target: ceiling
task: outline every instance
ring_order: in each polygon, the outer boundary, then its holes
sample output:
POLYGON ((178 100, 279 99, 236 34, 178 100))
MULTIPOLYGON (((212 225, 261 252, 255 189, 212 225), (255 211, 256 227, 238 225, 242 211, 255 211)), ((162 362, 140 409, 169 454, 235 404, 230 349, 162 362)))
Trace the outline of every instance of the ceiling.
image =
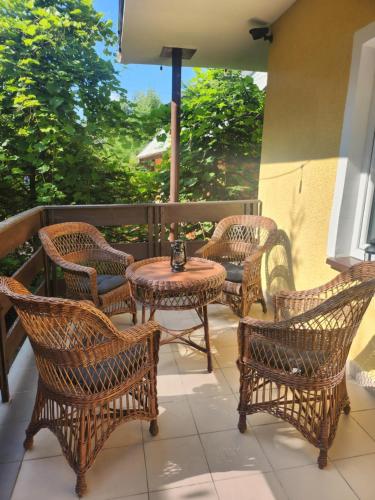
POLYGON ((265 71, 267 67, 267 56, 269 43, 262 40, 253 41, 249 34, 250 27, 259 27, 262 21, 270 25, 278 19, 296 0, 125 0, 121 38, 121 62, 126 63, 167 65, 171 64, 170 59, 160 57, 162 46, 198 49, 192 59, 183 61, 183 66, 228 68, 259 71, 265 71))

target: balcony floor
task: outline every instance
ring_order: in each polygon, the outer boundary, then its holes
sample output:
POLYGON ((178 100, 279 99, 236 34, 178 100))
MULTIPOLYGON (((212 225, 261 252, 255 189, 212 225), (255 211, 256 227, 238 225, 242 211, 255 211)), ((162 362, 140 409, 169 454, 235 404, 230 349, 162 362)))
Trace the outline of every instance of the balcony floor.
MULTIPOLYGON (((215 371, 211 374, 206 373, 206 359, 204 355, 180 345, 162 346, 158 371, 159 421, 159 435, 153 438, 149 435, 147 425, 132 421, 119 427, 107 442, 87 476, 88 488, 87 499, 167 500, 181 499, 269 500, 273 499, 318 500, 375 499, 375 484, 373 478, 375 467, 375 397, 352 381, 348 383, 353 410, 349 416, 342 415, 335 442, 329 453, 329 466, 323 472, 316 467, 317 451, 293 427, 265 414, 250 416, 247 434, 241 435, 236 428, 239 379, 235 361, 237 355, 236 336, 237 319, 225 306, 211 305, 209 311, 215 371)), ((35 437, 33 450, 24 453, 22 446, 24 431, 31 413, 37 380, 37 376, 30 345, 26 341, 10 372, 10 387, 13 398, 10 404, 0 404, 0 500, 55 500, 74 499, 75 476, 62 455, 57 439, 47 430, 40 431, 35 437)), ((156 318, 163 324, 184 326, 192 323, 192 313, 163 313, 156 318)), ((113 319, 120 328, 129 324, 129 316, 124 315, 113 319)), ((259 306, 253 306, 252 314, 263 318, 259 306)))

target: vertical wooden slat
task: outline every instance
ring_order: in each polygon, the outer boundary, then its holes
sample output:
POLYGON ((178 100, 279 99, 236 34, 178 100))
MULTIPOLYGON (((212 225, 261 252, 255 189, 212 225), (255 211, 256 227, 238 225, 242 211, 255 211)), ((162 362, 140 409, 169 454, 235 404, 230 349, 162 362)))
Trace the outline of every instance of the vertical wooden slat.
POLYGON ((154 212, 153 207, 151 204, 147 209, 148 231, 148 258, 153 257, 154 249, 154 239, 155 235, 154 220, 154 212))
POLYGON ((0 306, 0 365, 1 387, 1 394, 2 402, 8 402, 10 398, 9 387, 7 373, 8 373, 6 359, 6 336, 7 334, 6 329, 5 318, 5 314, 2 308, 0 306))

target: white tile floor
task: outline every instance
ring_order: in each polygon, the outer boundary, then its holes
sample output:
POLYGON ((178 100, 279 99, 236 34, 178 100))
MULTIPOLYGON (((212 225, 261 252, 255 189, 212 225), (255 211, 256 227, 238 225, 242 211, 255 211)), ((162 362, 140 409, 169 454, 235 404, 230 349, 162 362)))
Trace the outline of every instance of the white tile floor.
MULTIPOLYGON (((161 347, 158 372, 159 418, 159 436, 150 436, 147 425, 140 422, 131 422, 120 427, 112 434, 87 477, 89 490, 86 499, 168 500, 177 499, 271 500, 276 499, 307 500, 375 500, 375 396, 350 380, 349 387, 353 409, 349 416, 342 415, 335 443, 329 453, 329 466, 322 472, 316 466, 317 451, 291 426, 266 414, 259 414, 248 417, 248 432, 242 436, 236 428, 239 377, 235 362, 237 352, 236 341, 237 318, 224 306, 210 306, 211 338, 214 355, 214 372, 207 374, 205 355, 180 345, 161 347)), ((10 372, 11 404, 0 404, 0 500, 52 500, 74 499, 75 476, 62 455, 59 444, 51 432, 43 429, 35 438, 34 449, 24 454, 22 444, 25 429, 32 408, 37 376, 30 345, 25 343, 10 372)), ((194 320, 191 312, 181 315, 162 313, 157 319, 164 324, 188 325, 194 320)), ((113 319, 120 328, 126 327, 129 319, 125 316, 113 319)), ((259 307, 254 306, 252 313, 263 317, 259 307)))

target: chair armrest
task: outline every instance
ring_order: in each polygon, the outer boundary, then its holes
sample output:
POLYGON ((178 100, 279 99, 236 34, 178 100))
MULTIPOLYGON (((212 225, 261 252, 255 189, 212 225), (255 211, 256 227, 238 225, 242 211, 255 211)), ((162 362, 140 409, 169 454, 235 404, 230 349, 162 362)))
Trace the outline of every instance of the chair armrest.
POLYGON ((195 252, 196 257, 206 258, 210 256, 211 255, 215 255, 215 247, 218 242, 215 240, 210 240, 204 245, 195 252))
POLYGON ((91 251, 91 258, 89 262, 96 270, 98 274, 121 275, 125 275, 127 267, 134 262, 133 256, 117 250, 109 246, 106 248, 101 247, 91 251))
POLYGON ((246 289, 256 284, 260 284, 260 276, 261 266, 263 254, 263 250, 255 250, 253 254, 245 258, 244 263, 244 267, 242 283, 243 289, 246 289))
POLYGON ((98 246, 98 249, 108 253, 108 255, 114 258, 118 258, 118 262, 122 262, 127 266, 134 262, 133 256, 122 251, 116 249, 111 246, 102 235, 99 231, 96 230, 92 232, 91 231, 90 236, 95 242, 98 246))
MULTIPOLYGON (((99 299, 97 287, 97 272, 95 268, 81 265, 65 260, 61 256, 57 255, 52 258, 53 262, 63 270, 67 284, 73 290, 76 288, 75 283, 77 278, 84 282, 87 282, 87 289, 84 291, 85 285, 84 283, 80 283, 80 290, 82 294, 90 295, 95 305, 99 305, 99 299)), ((79 295, 78 291, 76 295, 79 295)))

